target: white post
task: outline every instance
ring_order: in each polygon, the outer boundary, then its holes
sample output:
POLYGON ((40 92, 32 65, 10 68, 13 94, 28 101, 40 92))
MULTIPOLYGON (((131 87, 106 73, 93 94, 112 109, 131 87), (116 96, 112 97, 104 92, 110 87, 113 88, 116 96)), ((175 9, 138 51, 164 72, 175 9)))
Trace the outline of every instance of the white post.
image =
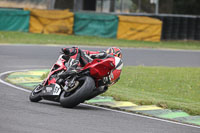
POLYGON ((120 11, 122 14, 123 10, 123 0, 120 0, 120 11))
POLYGON ((138 0, 138 11, 140 14, 141 10, 141 0, 138 0))
POLYGON ((155 4, 155 14, 158 15, 159 13, 159 0, 150 0, 151 5, 152 4, 155 4))
POLYGON ((77 2, 78 1, 74 0, 74 4, 73 2, 74 6, 73 4, 73 10, 74 12, 77 11, 77 4, 76 6, 77 2))
POLYGON ((158 15, 159 13, 159 0, 156 0, 156 5, 155 14, 158 15))

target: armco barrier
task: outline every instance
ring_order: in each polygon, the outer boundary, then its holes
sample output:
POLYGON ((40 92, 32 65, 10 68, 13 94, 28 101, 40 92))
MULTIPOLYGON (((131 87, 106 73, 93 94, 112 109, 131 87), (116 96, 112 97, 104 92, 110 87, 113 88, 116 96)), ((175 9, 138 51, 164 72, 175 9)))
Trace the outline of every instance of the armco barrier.
MULTIPOLYGON (((161 40, 200 40, 200 16, 181 15, 161 14, 157 15, 153 14, 142 14, 132 13, 126 14, 124 13, 112 15, 108 14, 90 13, 75 13, 75 15, 67 10, 51 10, 44 11, 34 10, 30 9, 31 11, 30 29, 29 26, 30 11, 26 11, 14 9, 0 9, 0 30, 9 31, 25 31, 25 32, 29 31, 35 33, 56 33, 73 34, 79 35, 98 36, 103 37, 116 38, 117 34, 118 24, 118 15, 135 16, 146 16, 159 19, 162 21, 162 29, 161 40), (58 15, 63 11, 62 15, 58 15), (54 19, 53 17, 54 14, 54 19)), ((130 33, 129 37, 131 38, 132 36, 130 33)), ((121 39, 127 39, 126 37, 121 39)), ((136 37, 134 40, 138 40, 136 37)), ((141 40, 146 40, 144 39, 138 39, 141 40)), ((152 41, 151 39, 147 41, 152 41)))
POLYGON ((73 32, 74 18, 74 14, 68 10, 48 10, 30 9, 24 9, 26 10, 30 10, 31 14, 30 19, 30 27, 29 31, 33 33, 47 33, 45 34, 52 33, 57 33, 72 34, 73 32))
POLYGON ((118 39, 135 40, 152 41, 156 41, 156 42, 160 41, 161 35, 162 25, 162 21, 161 21, 158 19, 148 17, 140 16, 121 16, 120 14, 119 18, 119 22, 117 36, 118 39))
POLYGON ((161 40, 200 40, 200 16, 185 15, 181 15, 163 14, 155 15, 155 14, 131 13, 127 14, 123 13, 117 15, 137 16, 146 16, 155 18, 159 19, 163 22, 162 31, 161 40))
POLYGON ((118 17, 115 15, 100 14, 90 13, 77 13, 79 12, 75 13, 74 31, 75 35, 81 35, 94 36, 105 37, 116 38, 118 23, 118 17))
POLYGON ((0 9, 0 30, 9 31, 19 31, 28 32, 29 30, 29 23, 30 15, 30 11, 26 11, 14 9, 2 9, 4 8, 0 9))

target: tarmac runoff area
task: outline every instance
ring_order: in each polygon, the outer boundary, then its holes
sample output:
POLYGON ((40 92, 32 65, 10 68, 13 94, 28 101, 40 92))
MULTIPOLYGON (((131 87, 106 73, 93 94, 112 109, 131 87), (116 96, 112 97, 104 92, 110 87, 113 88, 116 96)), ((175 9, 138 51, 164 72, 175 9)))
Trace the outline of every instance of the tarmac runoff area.
MULTIPOLYGON (((132 113, 140 114, 151 117, 158 118, 165 120, 165 119, 186 124, 190 124, 196 126, 200 126, 200 116, 192 116, 187 113, 180 110, 174 110, 164 109, 155 105, 144 105, 140 106, 128 101, 115 101, 112 97, 102 96, 98 96, 94 98, 85 102, 87 104, 103 107, 127 112, 132 113)), ((19 71, 8 73, 8 74, 5 79, 7 81, 15 85, 32 90, 36 85, 42 82, 41 76, 50 70, 46 69, 42 69, 44 70, 31 70, 19 71)))

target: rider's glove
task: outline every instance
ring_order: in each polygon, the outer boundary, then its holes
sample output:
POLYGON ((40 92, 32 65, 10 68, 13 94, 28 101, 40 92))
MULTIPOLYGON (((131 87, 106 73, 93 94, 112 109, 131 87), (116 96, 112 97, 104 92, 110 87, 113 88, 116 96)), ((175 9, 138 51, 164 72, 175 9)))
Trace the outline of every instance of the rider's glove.
POLYGON ((89 56, 93 59, 99 58, 97 59, 104 59, 107 55, 108 54, 104 51, 101 51, 97 54, 93 54, 89 56))

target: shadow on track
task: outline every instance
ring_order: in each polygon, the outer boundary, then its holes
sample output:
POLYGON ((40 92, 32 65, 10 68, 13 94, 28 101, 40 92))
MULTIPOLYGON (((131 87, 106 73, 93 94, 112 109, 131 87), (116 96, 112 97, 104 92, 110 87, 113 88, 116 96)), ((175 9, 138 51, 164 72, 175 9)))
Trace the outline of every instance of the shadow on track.
POLYGON ((76 110, 88 110, 92 111, 99 110, 98 108, 93 107, 81 104, 80 104, 77 106, 73 108, 65 108, 60 105, 60 103, 49 101, 43 100, 45 101, 41 101, 36 104, 42 104, 46 105, 55 106, 65 109, 76 110))

